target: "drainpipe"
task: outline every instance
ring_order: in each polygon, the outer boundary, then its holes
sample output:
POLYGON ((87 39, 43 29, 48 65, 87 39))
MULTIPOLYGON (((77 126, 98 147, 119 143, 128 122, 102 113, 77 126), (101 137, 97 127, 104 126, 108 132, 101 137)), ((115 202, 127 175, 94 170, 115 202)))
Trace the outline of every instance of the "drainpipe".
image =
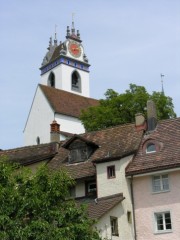
POLYGON ((133 185, 133 176, 131 176, 130 182, 131 196, 132 205, 133 215, 133 221, 134 235, 134 240, 137 240, 136 228, 135 213, 134 204, 134 200, 133 185))

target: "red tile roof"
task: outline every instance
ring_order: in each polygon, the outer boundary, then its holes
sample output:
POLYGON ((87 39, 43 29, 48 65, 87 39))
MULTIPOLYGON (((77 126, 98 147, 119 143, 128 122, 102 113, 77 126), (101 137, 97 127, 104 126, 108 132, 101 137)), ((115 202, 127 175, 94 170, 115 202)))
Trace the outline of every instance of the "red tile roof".
POLYGON ((155 130, 145 135, 142 140, 139 150, 136 156, 126 169, 126 176, 134 175, 162 170, 175 168, 180 166, 180 117, 175 119, 171 119, 159 121, 159 122, 155 130), (146 154, 145 150, 144 145, 148 141, 155 141, 160 145, 159 151, 154 152, 146 154))
POLYGON ((82 110, 85 109, 86 109, 91 106, 96 106, 100 103, 99 102, 98 100, 82 96, 75 94, 62 90, 47 86, 39 84, 40 89, 42 90, 49 103, 56 113, 58 113, 74 117, 79 117, 82 110))
POLYGON ((79 204, 87 204, 87 208, 89 217, 92 219, 98 219, 102 217, 102 216, 113 208, 118 204, 124 200, 126 198, 124 198, 122 193, 118 194, 117 194, 106 197, 94 199, 90 199, 84 198, 80 199, 76 199, 76 202, 79 204))
POLYGON ((57 153, 58 147, 57 143, 50 143, 46 144, 43 144, 31 146, 24 147, 6 150, 0 151, 0 157, 4 158, 11 161, 17 162, 23 165, 27 165, 42 161, 52 159, 55 155, 57 153))
MULTIPOLYGON (((95 176, 96 172, 94 164, 99 162, 115 160, 123 158, 125 156, 130 155, 136 152, 139 146, 143 133, 142 131, 137 132, 134 124, 127 124, 121 125, 115 127, 109 128, 103 130, 81 134, 81 139, 85 141, 85 140, 89 143, 95 143, 93 144, 99 147, 96 149, 87 161, 78 163, 69 163, 68 160, 69 150, 61 146, 58 153, 48 164, 50 168, 54 169, 58 169, 64 167, 66 168, 73 178, 77 179, 86 177, 95 176)), ((67 143, 72 140, 71 139, 66 141, 67 143)), ((66 142, 62 145, 66 146, 66 142)), ((71 137, 75 139, 77 138, 71 137)))

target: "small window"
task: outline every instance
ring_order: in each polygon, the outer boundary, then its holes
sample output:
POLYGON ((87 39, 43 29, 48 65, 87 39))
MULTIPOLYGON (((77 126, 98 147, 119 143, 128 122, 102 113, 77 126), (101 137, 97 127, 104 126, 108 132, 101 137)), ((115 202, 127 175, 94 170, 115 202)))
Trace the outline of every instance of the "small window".
POLYGON ((152 181, 153 188, 153 192, 159 192, 168 191, 169 189, 169 183, 168 174, 163 174, 165 175, 161 175, 153 176, 152 181))
POLYGON ((39 135, 36 139, 37 145, 41 144, 40 143, 40 139, 39 135))
POLYGON ((72 90, 76 91, 81 92, 81 80, 79 75, 77 71, 74 71, 72 75, 72 90))
POLYGON ((55 76, 53 72, 51 72, 48 79, 48 86, 53 87, 55 87, 55 76))
POLYGON ((118 229, 118 218, 116 217, 110 217, 111 228, 111 232, 112 236, 119 236, 118 229))
POLYGON ((155 215, 155 216, 156 229, 154 230, 158 233, 159 231, 159 233, 171 231, 172 230, 171 217, 169 210, 168 212, 162 212, 153 214, 155 215))
POLYGON ((156 148, 155 144, 151 143, 150 142, 147 146, 146 151, 146 153, 149 153, 156 152, 156 148))
POLYGON ((127 219, 128 223, 132 223, 132 218, 131 211, 127 211, 127 219))
POLYGON ((88 183, 88 193, 95 192, 96 192, 96 183, 94 182, 90 183, 88 183))
POLYGON ((114 165, 112 166, 108 166, 107 169, 107 177, 110 178, 115 178, 116 177, 115 174, 115 166, 114 165))
POLYGON ((86 182, 86 195, 88 196, 92 196, 96 195, 96 182, 92 181, 94 182, 86 182))

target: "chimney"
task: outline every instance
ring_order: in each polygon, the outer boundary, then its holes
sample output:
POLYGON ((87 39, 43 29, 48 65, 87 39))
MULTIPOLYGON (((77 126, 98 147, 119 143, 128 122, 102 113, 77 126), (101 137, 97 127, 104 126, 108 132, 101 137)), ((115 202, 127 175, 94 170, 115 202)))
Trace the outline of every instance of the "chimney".
POLYGON ((135 126, 137 131, 144 130, 144 132, 147 128, 147 124, 144 116, 142 113, 137 113, 135 116, 135 126))
POLYGON ((148 131, 152 131, 156 128, 157 122, 157 116, 155 103, 151 100, 148 100, 147 103, 147 117, 148 131))
POLYGON ((56 120, 53 120, 52 124, 50 124, 50 141, 53 142, 59 142, 60 140, 60 124, 57 123, 56 120))

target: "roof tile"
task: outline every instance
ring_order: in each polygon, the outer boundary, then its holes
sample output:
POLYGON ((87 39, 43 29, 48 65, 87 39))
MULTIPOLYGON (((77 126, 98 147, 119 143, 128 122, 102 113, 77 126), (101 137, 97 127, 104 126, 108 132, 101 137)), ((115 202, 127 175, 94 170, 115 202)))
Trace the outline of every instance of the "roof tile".
POLYGON ((85 109, 86 109, 91 106, 97 106, 99 103, 99 101, 95 99, 82 96, 75 94, 62 90, 47 86, 40 84, 39 85, 39 86, 43 92, 55 112, 78 118, 80 115, 82 110, 85 109))
POLYGON ((126 171, 126 175, 134 175, 151 172, 156 171, 173 168, 180 167, 180 118, 175 118, 177 119, 171 119, 159 121, 159 122, 155 130, 151 132, 144 136, 140 145, 139 150, 136 156, 133 160, 127 167, 126 171), (146 153, 143 147, 147 140, 153 141, 153 140, 160 144, 161 147, 160 147, 159 151, 151 153, 146 153))

